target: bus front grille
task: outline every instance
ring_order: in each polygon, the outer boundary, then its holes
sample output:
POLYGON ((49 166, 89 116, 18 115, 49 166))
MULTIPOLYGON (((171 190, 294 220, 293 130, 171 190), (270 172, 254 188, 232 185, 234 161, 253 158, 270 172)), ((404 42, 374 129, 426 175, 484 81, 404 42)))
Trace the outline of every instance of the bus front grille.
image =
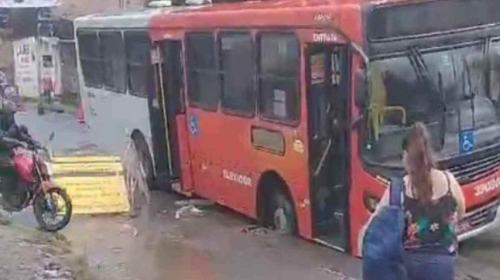
POLYGON ((499 205, 499 200, 495 199, 496 201, 480 208, 472 211, 471 213, 467 214, 467 216, 461 220, 458 226, 458 234, 462 234, 467 232, 471 230, 479 228, 493 222, 496 216, 499 205))
POLYGON ((495 153, 486 157, 482 157, 475 159, 468 161, 470 162, 463 163, 448 167, 448 169, 457 179, 460 184, 465 184, 482 178, 493 173, 498 171, 500 167, 500 153, 495 153))

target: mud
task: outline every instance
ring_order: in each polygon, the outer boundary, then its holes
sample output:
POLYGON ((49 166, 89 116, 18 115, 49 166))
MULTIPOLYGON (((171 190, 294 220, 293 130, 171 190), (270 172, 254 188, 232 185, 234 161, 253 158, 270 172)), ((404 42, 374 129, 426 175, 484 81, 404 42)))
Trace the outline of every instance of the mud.
POLYGON ((70 241, 69 243, 63 235, 43 233, 31 228, 27 228, 13 224, 0 226, 0 280, 51 280, 97 280, 91 272, 84 256, 79 255, 72 251, 70 241))
POLYGON ((143 207, 135 220, 124 216, 90 217, 77 218, 63 234, 77 247, 84 248, 91 268, 102 279, 188 279, 192 280, 203 279, 291 279, 359 279, 359 260, 298 238, 283 236, 256 226, 250 226, 251 221, 219 206, 200 206, 204 214, 185 214, 175 220, 175 214, 178 207, 174 203, 185 198, 160 192, 153 192, 154 196, 153 204, 147 208, 143 207))

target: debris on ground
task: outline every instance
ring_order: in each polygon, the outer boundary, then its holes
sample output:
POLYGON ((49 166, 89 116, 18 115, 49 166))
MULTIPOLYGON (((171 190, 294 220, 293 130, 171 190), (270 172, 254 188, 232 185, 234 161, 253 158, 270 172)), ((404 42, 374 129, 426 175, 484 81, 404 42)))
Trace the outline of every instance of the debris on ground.
POLYGON ((10 218, 10 214, 7 212, 1 209, 0 210, 0 225, 1 225, 5 226, 10 224, 11 222, 10 218))
POLYGON ((161 215, 167 215, 168 214, 168 210, 164 209, 165 210, 158 211, 158 213, 156 214, 161 215))
POLYGON ((214 202, 208 200, 202 199, 189 199, 185 200, 179 200, 175 202, 175 205, 178 206, 189 206, 189 205, 202 207, 203 206, 210 206, 214 205, 214 202))
POLYGON ((332 278, 329 279, 338 280, 357 280, 353 278, 352 278, 341 272, 330 268, 325 267, 323 270, 325 272, 332 278))
POLYGON ((86 258, 78 256, 73 252, 68 241, 61 234, 50 234, 13 225, 9 226, 0 226, 0 233, 1 238, 0 247, 0 279, 53 280, 95 280, 94 275, 89 271, 89 267, 86 258))
POLYGON ((139 233, 137 228, 129 224, 122 224, 119 231, 122 234, 126 234, 124 233, 130 234, 134 237, 138 236, 138 232, 139 233))
POLYGON ((265 228, 258 225, 252 225, 247 227, 246 227, 241 230, 242 233, 261 234, 268 234, 268 229, 265 228))
POLYGON ((182 215, 187 214, 191 214, 198 215, 198 216, 203 214, 203 211, 192 205, 186 205, 188 206, 184 206, 178 209, 175 214, 175 219, 180 219, 182 215))

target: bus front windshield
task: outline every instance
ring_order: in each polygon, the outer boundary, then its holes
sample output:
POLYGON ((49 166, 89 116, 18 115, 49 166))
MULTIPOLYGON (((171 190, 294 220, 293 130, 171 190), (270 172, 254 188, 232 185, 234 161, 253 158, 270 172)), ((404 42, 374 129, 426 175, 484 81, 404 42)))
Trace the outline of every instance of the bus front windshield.
POLYGON ((409 128, 414 122, 425 122, 433 140, 438 159, 450 158, 463 153, 468 153, 500 143, 500 42, 490 43, 488 47, 481 43, 435 49, 425 49, 411 48, 404 53, 372 61, 369 70, 370 95, 366 112, 367 120, 363 146, 364 157, 368 162, 383 166, 401 167, 401 143, 409 128))

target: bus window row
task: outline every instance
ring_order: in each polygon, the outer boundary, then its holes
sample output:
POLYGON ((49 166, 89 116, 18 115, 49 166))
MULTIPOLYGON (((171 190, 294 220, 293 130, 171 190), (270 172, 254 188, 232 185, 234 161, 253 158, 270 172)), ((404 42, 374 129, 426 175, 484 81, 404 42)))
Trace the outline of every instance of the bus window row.
POLYGON ((196 107, 214 112, 220 108, 224 112, 241 116, 252 117, 257 113, 265 119, 287 123, 295 123, 299 121, 300 105, 299 83, 300 77, 300 67, 299 44, 295 35, 290 33, 268 32, 260 33, 254 38, 250 32, 236 31, 220 32, 216 35, 210 32, 203 32, 187 33, 186 38, 186 43, 189 95, 190 105, 196 107))
POLYGON ((86 87, 101 88, 119 93, 128 93, 135 96, 146 97, 146 76, 147 68, 150 64, 149 59, 150 42, 147 31, 103 31, 79 30, 78 37, 81 66, 86 87))

